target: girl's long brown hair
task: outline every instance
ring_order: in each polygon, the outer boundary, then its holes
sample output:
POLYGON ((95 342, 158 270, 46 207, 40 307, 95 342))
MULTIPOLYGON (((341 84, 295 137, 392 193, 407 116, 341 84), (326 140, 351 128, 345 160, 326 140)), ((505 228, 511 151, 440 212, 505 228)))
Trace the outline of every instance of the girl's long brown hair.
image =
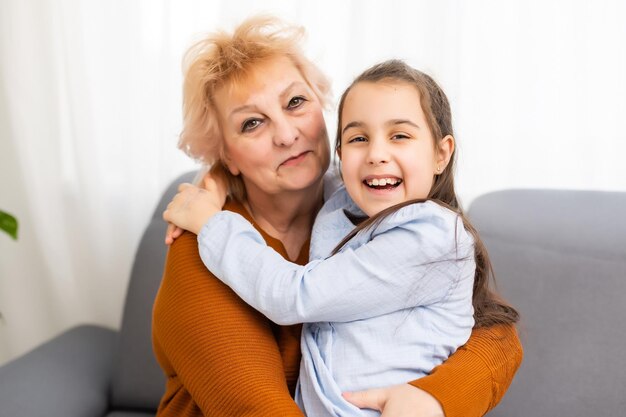
MULTIPOLYGON (((433 185, 427 198, 407 201, 388 208, 360 223, 335 249, 333 254, 340 250, 348 241, 363 229, 375 227, 386 217, 407 205, 431 200, 457 213, 462 220, 465 228, 474 238, 476 268, 473 288, 473 300, 475 328, 486 327, 496 324, 511 324, 519 321, 519 313, 499 296, 491 286, 495 281, 493 269, 485 246, 476 230, 464 214, 458 202, 454 186, 454 178, 455 150, 441 175, 435 175, 433 185)), ((336 140, 336 151, 341 150, 342 113, 345 100, 351 89, 357 84, 363 82, 400 82, 410 84, 418 90, 422 107, 429 127, 435 140, 434 146, 437 150, 438 142, 448 135, 453 135, 450 105, 444 92, 432 78, 399 60, 389 60, 371 67, 354 80, 342 95, 339 105, 338 126, 336 140)))

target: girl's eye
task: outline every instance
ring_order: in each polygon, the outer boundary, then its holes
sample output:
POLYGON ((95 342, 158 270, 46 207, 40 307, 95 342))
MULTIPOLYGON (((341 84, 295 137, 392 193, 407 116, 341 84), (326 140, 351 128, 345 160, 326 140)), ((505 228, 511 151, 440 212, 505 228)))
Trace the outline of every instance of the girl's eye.
POLYGON ((243 132, 248 132, 253 130, 261 124, 261 120, 257 119, 247 119, 242 123, 241 130, 243 132))
POLYGON ((403 139, 407 139, 410 137, 404 134, 399 133, 392 136, 392 139, 397 140, 403 139))
POLYGON ((305 97, 301 96, 296 96, 292 98, 291 98, 287 106, 288 109, 292 109, 300 107, 303 103, 307 101, 305 97))
POLYGON ((366 138, 362 136, 357 136, 359 137, 355 137, 348 140, 348 143, 362 142, 366 142, 367 140, 366 138))

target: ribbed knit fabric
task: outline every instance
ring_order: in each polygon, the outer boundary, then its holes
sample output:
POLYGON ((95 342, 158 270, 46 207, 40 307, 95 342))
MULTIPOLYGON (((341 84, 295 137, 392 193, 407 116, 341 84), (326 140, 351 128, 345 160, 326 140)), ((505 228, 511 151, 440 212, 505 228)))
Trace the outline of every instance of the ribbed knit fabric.
POLYGON ((412 385, 429 393, 439 401, 443 408, 446 417, 481 417, 498 404, 504 395, 522 361, 523 353, 521 344, 514 326, 499 325, 488 328, 474 329, 467 343, 456 351, 447 361, 435 368, 429 376, 411 382, 412 385))
MULTIPOLYGON (((185 232, 171 247, 168 253, 163 279, 155 302, 153 314, 153 344, 156 357, 167 377, 166 389, 157 412, 157 416, 299 416, 303 415, 292 399, 298 372, 300 356, 299 341, 301 326, 282 327, 274 324, 246 304, 231 290, 208 271, 199 258, 196 236, 185 232)), ((286 251, 280 242, 264 234, 269 244, 286 257, 286 251)), ((230 203, 226 208, 246 215, 245 210, 239 205, 230 203)), ((308 243, 297 261, 304 264, 308 258, 308 243)))
MULTIPOLYGON (((155 302, 153 314, 153 345, 155 354, 167 378, 165 392, 157 413, 158 417, 180 416, 184 417, 201 416, 233 417, 246 416, 298 416, 303 417, 292 398, 299 368, 300 352, 299 338, 301 326, 278 326, 250 307, 205 268, 199 256, 196 235, 185 233, 174 242, 168 253, 163 279, 155 302)), ((521 346, 513 325, 475 330, 468 342, 430 375, 411 384, 428 392, 441 402, 447 417, 480 417, 501 399, 521 361, 521 346)), ((259 229, 241 205, 230 202, 224 208, 243 215, 254 224, 269 245, 287 258, 283 244, 259 229)), ((309 246, 305 244, 297 260, 299 264, 307 263, 309 246)))

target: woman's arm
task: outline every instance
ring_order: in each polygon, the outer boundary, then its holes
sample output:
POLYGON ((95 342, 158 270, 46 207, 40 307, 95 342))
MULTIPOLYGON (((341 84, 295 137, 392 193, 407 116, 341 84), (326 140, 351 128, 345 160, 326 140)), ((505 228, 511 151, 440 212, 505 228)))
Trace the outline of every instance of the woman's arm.
MULTIPOLYGON (((171 247, 166 262, 163 280, 155 303, 153 315, 153 337, 155 353, 168 379, 167 390, 159 409, 159 416, 198 415, 217 416, 303 416, 292 399, 286 382, 282 358, 269 322, 266 318, 250 307, 205 268, 198 255, 196 236, 185 232, 171 247)), ((292 367, 291 373, 297 370, 298 362, 296 358, 292 367)))
POLYGON ((516 329, 513 325, 498 325, 487 328, 474 329, 468 342, 461 347, 442 364, 435 368, 430 375, 410 383, 410 384, 431 394, 442 404, 446 417, 477 417, 482 416, 495 407, 502 399, 522 361, 523 351, 516 329))
POLYGON ((436 398, 446 417, 480 417, 495 407, 502 399, 522 361, 523 350, 514 325, 498 325, 488 328, 475 329, 467 343, 460 348, 443 363, 435 368, 429 376, 410 382, 410 385, 383 388, 351 393, 345 398, 356 406, 363 408, 371 408, 383 411, 383 416, 387 416, 388 407, 394 407, 395 411, 391 415, 399 417, 426 417, 442 415, 431 401, 436 398))

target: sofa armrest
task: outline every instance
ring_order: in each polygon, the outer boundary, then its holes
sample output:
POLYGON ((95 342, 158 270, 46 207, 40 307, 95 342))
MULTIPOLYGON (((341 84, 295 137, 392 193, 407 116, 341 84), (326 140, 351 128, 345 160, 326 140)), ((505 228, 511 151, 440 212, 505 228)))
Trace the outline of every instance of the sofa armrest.
POLYGON ((0 417, 58 417, 100 416, 104 414, 108 407, 110 372, 118 335, 116 331, 97 326, 83 325, 69 330, 30 352, 0 367, 0 417))

